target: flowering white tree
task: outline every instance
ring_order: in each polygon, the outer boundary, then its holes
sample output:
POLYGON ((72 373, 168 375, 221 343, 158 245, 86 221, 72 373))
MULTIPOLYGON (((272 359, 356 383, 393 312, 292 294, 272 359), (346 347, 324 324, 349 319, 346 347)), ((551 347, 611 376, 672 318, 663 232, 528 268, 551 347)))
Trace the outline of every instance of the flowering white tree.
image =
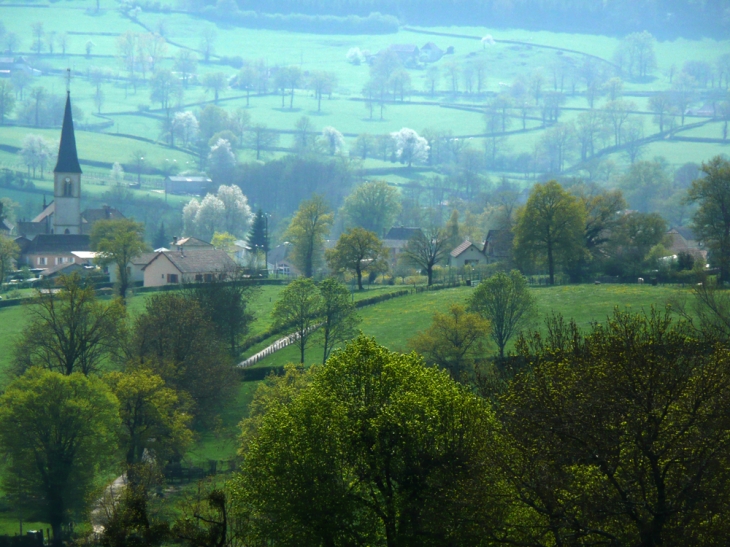
POLYGON ((418 135, 416 131, 408 128, 403 128, 399 131, 390 134, 395 144, 396 155, 402 162, 407 163, 409 168, 413 162, 426 162, 428 158, 428 152, 430 147, 426 139, 418 135))
POLYGON ((115 162, 112 167, 111 172, 111 177, 115 184, 119 185, 123 182, 124 178, 124 170, 122 166, 119 162, 115 162))
POLYGON ((221 185, 218 190, 217 194, 207 194, 201 202, 194 198, 183 208, 183 221, 185 234, 194 236, 204 240, 209 241, 216 232, 226 232, 243 239, 248 234, 253 217, 247 198, 241 191, 240 187, 234 185, 228 186, 221 185))
POLYGON ((214 194, 207 194, 202 200, 194 221, 196 229, 196 233, 198 237, 206 241, 210 241, 212 237, 222 223, 225 215, 225 206, 221 200, 214 194))
POLYGON ((324 149, 331 155, 346 155, 348 153, 344 137, 337 129, 331 126, 328 126, 323 129, 321 138, 324 149))
POLYGON ((221 138, 210 148, 209 161, 209 170, 211 177, 216 183, 229 182, 232 177, 236 162, 236 158, 231 148, 230 141, 221 138))
POLYGON ((217 195, 218 199, 223 203, 224 209, 224 216, 220 227, 218 231, 226 232, 241 238, 245 238, 248 234, 254 216, 248 203, 247 197, 243 194, 240 187, 235 185, 229 186, 220 186, 217 195))
POLYGON ((183 218, 183 230, 184 234, 189 235, 196 233, 196 229, 195 220, 200 207, 200 203, 197 198, 192 198, 183 208, 182 214, 183 218))
POLYGON ((354 47, 349 49, 346 55, 346 58, 348 62, 354 65, 359 65, 364 62, 365 58, 359 47, 354 47))
POLYGON ((36 169, 40 168, 42 178, 47 165, 52 162, 54 155, 54 148, 58 149, 53 143, 47 140, 40 135, 28 134, 24 138, 21 150, 18 152, 22 157, 25 164, 28 168, 28 173, 32 169, 34 178, 36 173, 36 169))
POLYGON ((188 145, 190 141, 194 140, 198 133, 199 129, 198 120, 192 112, 188 111, 184 112, 177 112, 173 118, 172 125, 173 134, 182 140, 184 145, 188 145))

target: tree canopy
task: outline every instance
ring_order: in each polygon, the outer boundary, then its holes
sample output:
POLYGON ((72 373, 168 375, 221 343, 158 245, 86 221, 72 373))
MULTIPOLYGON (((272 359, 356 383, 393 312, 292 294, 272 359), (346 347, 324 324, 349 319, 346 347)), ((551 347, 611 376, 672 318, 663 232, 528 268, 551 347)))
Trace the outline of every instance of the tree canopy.
POLYGON ((342 234, 333 248, 326 251, 326 259, 331 269, 336 272, 352 271, 355 275, 359 290, 363 290, 362 279, 363 272, 377 272, 387 270, 387 263, 385 259, 385 251, 382 243, 375 233, 356 226, 342 234))
POLYGON ((327 234, 333 221, 333 216, 329 206, 323 196, 315 195, 311 199, 302 201, 287 230, 286 235, 293 245, 292 258, 296 266, 305 277, 311 277, 321 260, 323 252, 324 238, 327 234))
POLYGON ((125 309, 118 300, 106 303, 97 300, 94 286, 86 285, 78 273, 59 277, 59 290, 40 291, 29 304, 30 322, 16 342, 15 349, 15 360, 16 370, 21 373, 31 367, 36 366, 69 375, 77 371, 87 375, 98 371, 104 360, 119 355, 124 339, 124 329, 125 309))
POLYGON ((34 368, 10 384, 0 399, 0 441, 8 456, 7 469, 3 476, 3 487, 19 505, 34 500, 33 507, 41 521, 49 523, 53 530, 53 544, 59 546, 63 543, 62 525, 82 516, 87 507, 99 473, 111 462, 117 446, 117 433, 120 422, 117 399, 100 379, 77 373, 65 375, 58 372, 34 368))
POLYGON ((246 444, 241 473, 235 484, 235 498, 242 518, 247 519, 251 540, 282 545, 465 545, 480 545, 498 511, 499 503, 484 503, 490 495, 496 493, 489 467, 483 463, 495 429, 494 418, 485 403, 451 380, 445 371, 425 366, 417 355, 392 353, 363 336, 336 353, 314 375, 309 385, 305 385, 288 400, 271 401, 253 437, 246 444))
POLYGON ((556 265, 565 263, 569 258, 574 258, 576 254, 584 252, 582 239, 585 223, 585 208, 581 202, 562 188, 556 181, 550 181, 544 184, 535 184, 525 206, 519 210, 515 233, 514 246, 518 260, 524 263, 541 263, 547 266, 550 285, 554 283, 556 265))
POLYGON ((132 259, 148 249, 144 241, 144 224, 127 219, 114 219, 112 220, 101 220, 95 223, 92 229, 90 240, 92 249, 98 253, 96 261, 101 265, 114 264, 117 270, 117 286, 119 294, 123 301, 130 283, 128 266, 132 259))

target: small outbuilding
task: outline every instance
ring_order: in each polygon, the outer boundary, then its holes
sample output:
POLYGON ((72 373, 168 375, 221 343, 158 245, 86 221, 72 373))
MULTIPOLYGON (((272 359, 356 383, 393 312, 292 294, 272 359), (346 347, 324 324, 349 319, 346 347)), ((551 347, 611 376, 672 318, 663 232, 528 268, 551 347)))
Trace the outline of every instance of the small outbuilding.
POLYGON ((168 176, 165 180, 165 193, 184 195, 200 195, 205 194, 212 185, 212 179, 204 176, 168 176))
POLYGON ((477 245, 467 240, 466 240, 450 252, 448 266, 459 268, 466 266, 475 266, 487 263, 486 257, 477 245))

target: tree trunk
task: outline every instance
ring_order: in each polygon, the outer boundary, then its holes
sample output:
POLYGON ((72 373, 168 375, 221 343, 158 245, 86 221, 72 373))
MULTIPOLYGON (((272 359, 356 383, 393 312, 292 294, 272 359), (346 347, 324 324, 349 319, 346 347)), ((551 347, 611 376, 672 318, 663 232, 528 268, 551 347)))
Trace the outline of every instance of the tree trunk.
POLYGON ((432 284, 432 278, 433 272, 432 267, 428 267, 427 270, 427 286, 431 286, 432 284))
POLYGON ((358 288, 361 292, 363 290, 362 281, 362 272, 360 268, 361 267, 356 267, 356 272, 358 283, 358 288))
POLYGON ((547 249, 548 258, 549 278, 549 284, 554 286, 554 264, 553 249, 552 242, 548 240, 547 249))

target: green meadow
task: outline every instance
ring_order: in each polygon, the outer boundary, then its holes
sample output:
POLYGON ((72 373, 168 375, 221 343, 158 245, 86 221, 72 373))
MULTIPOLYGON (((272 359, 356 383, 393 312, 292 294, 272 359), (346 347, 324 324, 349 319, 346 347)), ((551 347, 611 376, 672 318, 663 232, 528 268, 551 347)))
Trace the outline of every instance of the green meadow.
MULTIPOLYGON (((533 326, 540 331, 545 319, 556 313, 575 320, 579 327, 586 328, 593 322, 601 322, 612 313, 615 307, 633 312, 650 311, 652 306, 663 309, 672 298, 680 297, 687 292, 674 286, 604 285, 573 285, 530 288, 537 301, 538 313, 533 326)), ((360 328, 365 335, 372 336, 380 343, 394 351, 407 351, 409 339, 430 326, 434 311, 447 311, 449 304, 464 304, 474 289, 469 286, 408 295, 363 308, 358 312, 362 319, 360 328)), ((290 362, 298 362, 299 356, 297 346, 290 346, 260 361, 255 367, 280 366, 290 362)), ((307 364, 321 362, 321 350, 314 343, 306 356, 307 364)))
MULTIPOLYGON (((248 108, 241 90, 231 88, 222 92, 220 105, 228 109, 246 108, 254 123, 264 123, 273 130, 292 131, 300 116, 309 116, 316 131, 332 125, 345 134, 351 147, 357 134, 385 134, 407 127, 451 132, 454 137, 484 134, 484 120, 478 108, 487 100, 486 94, 451 93, 444 66, 454 60, 462 66, 480 57, 488 63, 484 92, 497 93, 518 78, 541 72, 546 92, 552 89, 552 70, 559 60, 578 67, 589 54, 610 62, 621 37, 482 27, 402 27, 397 33, 382 35, 326 35, 217 25, 192 14, 141 12, 136 20, 121 15, 115 2, 103 0, 99 14, 88 1, 70 0, 61 4, 37 4, 41 7, 0 6, 0 15, 7 29, 20 37, 20 52, 29 56, 32 47, 31 24, 42 21, 46 32, 65 32, 64 21, 73 16, 74 24, 65 57, 56 46, 53 56, 46 50, 38 59, 45 68, 56 70, 34 79, 32 86, 43 85, 49 93, 61 94, 65 87, 62 71, 67 67, 73 70, 72 90, 75 104, 84 114, 83 124, 111 120, 114 124, 101 132, 77 131, 80 157, 86 160, 127 163, 135 150, 144 150, 148 166, 165 170, 175 163, 180 170, 196 168, 195 158, 183 151, 169 148, 163 142, 159 104, 151 101, 149 82, 141 80, 135 90, 123 80, 127 73, 117 57, 117 36, 129 31, 136 33, 161 32, 167 41, 166 50, 158 66, 173 68, 173 59, 184 45, 200 53, 200 37, 206 29, 216 34, 212 63, 198 62, 198 81, 209 71, 221 71, 231 78, 238 70, 219 61, 224 58, 240 57, 244 62, 264 62, 271 67, 297 65, 304 71, 327 70, 337 75, 337 86, 331 97, 324 99, 319 113, 313 93, 305 89, 296 89, 293 108, 281 107, 281 98, 274 89, 264 96, 252 95, 248 108), (424 66, 409 69, 412 91, 403 101, 387 103, 382 121, 377 106, 371 120, 361 92, 370 75, 367 63, 356 66, 345 60, 350 47, 375 53, 393 44, 422 44, 432 40, 443 49, 453 45, 454 53, 435 63, 442 71, 435 96, 429 96, 424 66), (105 68, 113 78, 101 85, 104 96, 100 118, 93 100, 93 86, 89 79, 91 69, 105 68), (475 106, 476 112, 448 108, 449 103, 475 106), (157 142, 153 145, 115 134, 134 135, 157 142), (479 39, 490 34, 497 43, 484 46, 479 39), (91 55, 86 55, 86 43, 92 41, 91 55), (430 35, 429 31, 456 36, 430 35)), ((624 82, 624 92, 643 113, 645 136, 656 131, 646 98, 631 95, 669 89, 671 72, 690 60, 711 60, 730 49, 730 40, 680 38, 656 42, 657 68, 650 80, 624 82)), ((643 157, 664 156, 674 168, 688 161, 699 162, 728 151, 728 144, 666 141, 650 143, 643 151, 643 157)), ((545 129, 531 119, 527 126, 534 131, 508 136, 503 145, 507 153, 532 152, 545 129)), ((30 127, 0 127, 0 143, 19 147, 25 134, 32 132, 57 140, 58 129, 37 129, 30 127)), ((184 91, 179 108, 196 110, 212 102, 212 94, 194 80, 184 91)), ((721 139, 721 122, 711 122, 699 128, 677 131, 678 136, 721 139)), ((579 82, 576 95, 567 94, 564 107, 583 109, 588 107, 579 82)), ((382 176, 397 184, 420 177, 403 169, 382 176)), ((7 152, 0 152, 0 163, 18 168, 22 162, 7 152)), ((609 155, 621 169, 629 163, 626 155, 620 152, 609 155)), ((580 111, 563 111, 560 122, 575 121, 580 111)), ((238 150, 239 161, 250 161, 255 157, 250 150, 238 150)), ((285 133, 278 146, 290 147, 293 139, 285 133)), ((522 129, 521 120, 512 118, 509 130, 522 129)), ((479 149, 486 143, 477 137, 470 145, 479 149)), ((568 153, 568 166, 576 164, 578 156, 568 153)), ((365 168, 378 167, 370 158, 363 163, 365 168)), ((494 172, 489 175, 514 177, 513 173, 494 172)), ((281 153, 264 154, 269 160, 281 153)), ((701 90, 694 103, 702 103, 701 90)))

